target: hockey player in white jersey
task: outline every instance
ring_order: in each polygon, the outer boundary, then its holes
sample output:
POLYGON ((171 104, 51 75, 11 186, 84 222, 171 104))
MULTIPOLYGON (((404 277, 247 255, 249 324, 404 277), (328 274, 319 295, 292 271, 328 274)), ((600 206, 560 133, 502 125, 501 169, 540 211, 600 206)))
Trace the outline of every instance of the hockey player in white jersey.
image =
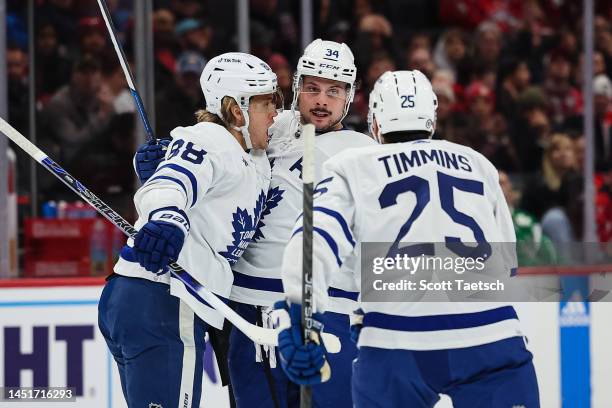
MULTIPOLYGON (((330 301, 327 289, 340 267, 358 246, 368 242, 390 242, 390 253, 406 252, 414 247, 410 243, 441 243, 453 251, 469 250, 473 257, 477 251, 488 262, 494 259, 509 276, 516 265, 516 258, 509 249, 491 250, 490 243, 515 243, 511 217, 498 182, 498 172, 485 157, 470 148, 445 141, 431 140, 435 127, 437 99, 427 78, 419 71, 386 72, 377 82, 370 96, 371 131, 383 145, 344 151, 324 164, 324 179, 315 189, 314 208, 326 209, 313 214, 313 299, 316 313, 326 312, 330 301)), ((359 352, 353 371, 353 399, 356 407, 433 407, 441 394, 450 395, 455 408, 506 408, 519 407, 534 408, 539 406, 538 388, 531 354, 525 347, 517 316, 512 306, 503 303, 427 302, 366 302, 362 297, 358 340, 359 352)), ((298 311, 283 319, 285 329, 279 334, 282 367, 304 384, 320 381, 323 376, 322 346, 305 354, 300 335, 299 311, 302 293, 302 238, 299 220, 283 259, 283 283, 290 306, 278 305, 281 312, 288 307, 298 311)), ((356 282, 364 281, 356 274, 356 282)), ((365 274, 374 270, 361 270, 365 274)))
POLYGON ((199 282, 222 298, 229 298, 233 279, 231 267, 240 256, 253 235, 263 207, 271 176, 271 171, 265 152, 268 142, 268 132, 279 106, 276 76, 264 62, 252 55, 240 53, 227 53, 211 59, 202 72, 200 81, 206 101, 206 111, 199 112, 199 123, 193 126, 176 128, 171 132, 172 140, 165 157, 153 174, 136 193, 134 200, 139 216, 135 226, 140 231, 123 249, 119 260, 103 291, 99 305, 99 327, 118 365, 124 395, 129 407, 200 407, 205 333, 209 325, 220 328, 224 318, 168 273, 167 266, 170 260, 175 260, 199 282))
MULTIPOLYGON (((319 176, 323 161, 347 148, 376 144, 370 137, 344 128, 342 122, 354 97, 356 72, 353 55, 345 44, 317 39, 307 46, 299 61, 294 79, 292 110, 280 113, 270 131, 271 138, 268 154, 272 167, 272 178, 264 212, 254 237, 240 260, 233 266, 234 280, 231 297, 238 313, 253 323, 266 324, 269 319, 268 313, 274 302, 284 298, 280 272, 283 251, 290 238, 293 226, 302 209, 302 167, 303 143, 300 134, 301 124, 312 123, 316 129, 316 165, 319 176)), ((235 328, 230 339, 229 362, 230 375, 237 407, 297 407, 299 403, 299 388, 290 381, 277 364, 275 353, 256 345, 235 328)), ((356 355, 356 345, 350 339, 349 313, 356 308, 357 290, 351 277, 350 269, 356 266, 358 258, 353 257, 354 265, 349 261, 332 282, 329 293, 331 301, 323 320, 326 331, 338 336, 343 344, 341 352, 330 356, 330 363, 338 375, 327 383, 315 386, 313 390, 313 403, 315 407, 352 408, 350 385, 352 362, 356 355)))

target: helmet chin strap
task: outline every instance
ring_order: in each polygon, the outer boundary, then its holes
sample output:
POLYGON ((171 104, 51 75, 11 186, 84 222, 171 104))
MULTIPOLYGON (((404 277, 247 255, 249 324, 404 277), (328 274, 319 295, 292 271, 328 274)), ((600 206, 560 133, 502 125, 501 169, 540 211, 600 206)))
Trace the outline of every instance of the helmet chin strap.
POLYGON ((251 150, 253 148, 250 135, 248 128, 249 128, 249 120, 248 109, 241 108, 244 117, 245 123, 243 126, 232 126, 233 129, 240 132, 242 134, 247 150, 251 150))

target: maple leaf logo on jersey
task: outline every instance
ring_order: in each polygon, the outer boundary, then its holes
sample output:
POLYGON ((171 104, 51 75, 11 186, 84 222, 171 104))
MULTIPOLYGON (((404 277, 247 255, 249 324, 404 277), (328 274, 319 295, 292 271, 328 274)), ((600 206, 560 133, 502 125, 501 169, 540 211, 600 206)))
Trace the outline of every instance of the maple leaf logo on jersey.
POLYGON ((279 186, 269 189, 266 199, 265 203, 265 207, 260 219, 257 225, 256 232, 253 238, 254 243, 255 242, 260 239, 265 237, 261 230, 265 225, 263 221, 266 215, 270 214, 272 209, 278 206, 279 202, 282 200, 285 190, 281 190, 279 186))
POLYGON ((219 254, 226 258, 230 265, 234 265, 242 255, 254 236, 256 231, 256 226, 259 220, 266 201, 266 196, 262 190, 259 195, 254 210, 254 218, 249 214, 248 210, 239 208, 233 214, 233 219, 232 224, 233 228, 232 237, 233 239, 232 244, 226 247, 226 251, 219 252, 219 254))

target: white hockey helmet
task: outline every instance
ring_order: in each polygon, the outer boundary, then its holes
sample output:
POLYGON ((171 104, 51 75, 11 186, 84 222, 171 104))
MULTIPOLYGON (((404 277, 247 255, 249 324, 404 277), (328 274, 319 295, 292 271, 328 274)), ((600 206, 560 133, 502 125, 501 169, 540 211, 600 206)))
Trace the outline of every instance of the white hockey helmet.
POLYGON ((236 127, 243 135, 248 149, 252 148, 248 127, 249 123, 248 109, 251 96, 272 94, 277 92, 277 76, 265 62, 250 54, 235 52, 229 52, 213 58, 206 64, 200 78, 200 84, 206 100, 206 110, 222 118, 221 111, 223 97, 232 97, 236 102, 242 111, 245 119, 245 124, 241 127, 236 127))
POLYGON ((346 102, 341 120, 347 115, 350 104, 353 100, 355 92, 356 68, 353 54, 348 46, 344 43, 340 43, 316 39, 305 48, 304 53, 299 60, 293 83, 293 99, 291 107, 294 111, 298 109, 298 101, 299 89, 304 76, 311 76, 344 82, 349 85, 346 102))
POLYGON ((368 122, 370 131, 374 136, 374 118, 381 134, 400 131, 424 131, 429 132, 430 136, 434 134, 436 121, 437 98, 430 82, 424 74, 416 69, 411 71, 387 71, 377 80, 370 94, 369 103, 368 122))

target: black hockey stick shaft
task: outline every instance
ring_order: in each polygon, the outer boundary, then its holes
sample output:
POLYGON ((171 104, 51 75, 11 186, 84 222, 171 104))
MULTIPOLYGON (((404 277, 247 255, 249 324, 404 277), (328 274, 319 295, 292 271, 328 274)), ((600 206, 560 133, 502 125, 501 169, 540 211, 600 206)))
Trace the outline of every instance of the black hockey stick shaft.
MULTIPOLYGON (((313 329, 313 277, 312 273, 313 259, 313 201, 314 179, 314 154, 315 132, 314 124, 304 125, 302 134, 304 139, 304 150, 302 174, 303 180, 303 247, 302 270, 302 312, 301 321, 304 332, 304 343, 311 342, 311 332, 313 329)), ((310 408, 312 405, 312 388, 309 386, 300 386, 300 408, 310 408)))

